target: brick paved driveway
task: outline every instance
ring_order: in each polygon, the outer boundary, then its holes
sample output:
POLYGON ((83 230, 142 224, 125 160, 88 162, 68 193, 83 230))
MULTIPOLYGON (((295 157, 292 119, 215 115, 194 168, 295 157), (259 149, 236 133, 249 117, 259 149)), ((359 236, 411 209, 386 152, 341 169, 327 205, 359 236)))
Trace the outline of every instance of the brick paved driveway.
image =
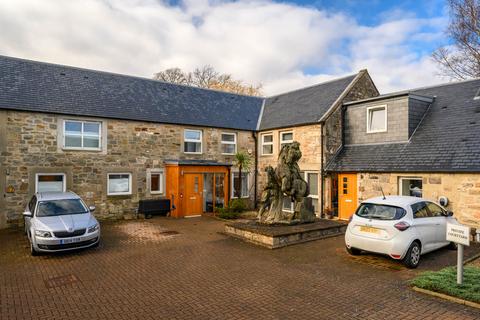
MULTIPOLYGON (((27 242, 20 232, 11 230, 0 231, 0 319, 213 319, 438 319, 480 319, 480 311, 416 293, 407 288, 407 282, 417 271, 408 270, 387 259, 368 255, 353 259, 344 252, 342 236, 272 251, 235 240, 218 233, 223 230, 223 222, 207 218, 175 220, 166 218, 157 218, 150 220, 103 224, 104 240, 100 248, 68 254, 36 257, 29 256, 27 242)), ((438 268, 455 261, 455 252, 443 250, 438 254, 426 256, 420 269, 438 268)))

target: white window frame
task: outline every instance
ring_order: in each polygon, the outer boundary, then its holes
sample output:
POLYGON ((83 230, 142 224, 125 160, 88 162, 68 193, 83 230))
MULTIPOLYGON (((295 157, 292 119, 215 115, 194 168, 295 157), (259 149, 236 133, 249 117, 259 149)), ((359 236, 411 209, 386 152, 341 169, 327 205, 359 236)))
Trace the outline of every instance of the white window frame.
POLYGON ((184 153, 189 154, 202 154, 203 152, 203 134, 202 130, 192 129, 184 129, 183 136, 183 141, 184 141, 183 145, 184 153), (185 142, 200 143, 200 152, 189 152, 185 151, 185 142), (185 136, 185 135, 187 131, 199 132, 200 134, 200 138, 199 140, 191 139, 187 139, 185 136))
POLYGON ((67 185, 66 178, 66 174, 64 173, 36 173, 35 176, 35 192, 38 192, 39 176, 62 176, 63 178, 63 192, 66 192, 66 183, 67 185))
POLYGON ((132 195, 132 173, 126 172, 110 172, 108 173, 107 174, 107 195, 110 196, 132 195), (113 192, 115 193, 110 192, 109 187, 110 175, 128 175, 129 177, 129 191, 127 192, 113 192))
POLYGON ((402 195, 403 188, 403 184, 404 180, 417 180, 422 181, 422 198, 424 193, 423 184, 423 179, 422 177, 414 176, 415 177, 401 176, 403 177, 399 177, 398 184, 398 195, 402 196, 403 194, 402 195))
POLYGON ((285 144, 289 144, 294 142, 294 132, 292 131, 281 131, 280 134, 280 141, 279 146, 281 151, 282 146, 285 144), (283 137, 284 134, 292 134, 292 139, 290 140, 284 140, 283 137))
POLYGON ((367 107, 366 113, 367 115, 366 120, 367 128, 366 132, 369 133, 376 133, 387 132, 388 130, 388 126, 387 128, 388 120, 387 122, 388 116, 388 110, 387 105, 379 105, 375 106, 367 107), (384 109, 385 111, 384 128, 386 129, 378 130, 370 130, 370 124, 371 126, 370 119, 370 113, 371 111, 380 110, 380 109, 384 109))
MULTIPOLYGON (((65 119, 63 121, 63 144, 62 148, 66 150, 82 150, 97 151, 101 151, 102 149, 102 123, 103 122, 99 121, 79 120, 65 119), (81 137, 82 147, 70 147, 66 146, 66 122, 70 122, 81 123, 82 128, 81 132, 79 136, 81 137), (91 123, 98 124, 99 126, 99 132, 98 136, 99 142, 99 147, 95 148, 83 147, 83 140, 85 135, 84 132, 84 124, 86 123, 91 123)), ((88 133, 86 136, 89 137, 88 133)))
POLYGON ((282 204, 282 211, 287 212, 294 212, 294 203, 295 202, 291 201, 290 209, 286 209, 284 206, 284 202, 283 202, 285 197, 287 196, 283 195, 282 204))
MULTIPOLYGON (((305 171, 304 174, 304 178, 307 183, 308 183, 308 174, 317 174, 317 189, 320 190, 318 181, 319 173, 318 171, 305 171)), ((306 197, 310 197, 315 199, 319 199, 319 198, 318 194, 314 195, 315 194, 310 194, 306 197)))
POLYGON ((164 170, 160 169, 154 169, 149 172, 148 173, 148 183, 149 183, 148 187, 150 194, 164 194, 165 190, 164 192, 165 175, 164 170), (152 175, 156 175, 154 174, 158 174, 160 175, 160 179, 159 184, 160 190, 158 191, 155 190, 155 191, 151 189, 151 179, 152 175))
POLYGON ((222 132, 221 135, 221 141, 222 155, 234 155, 237 151, 237 134, 232 132, 222 132), (224 153, 223 150, 223 145, 234 145, 234 152, 232 153, 224 153), (223 135, 229 135, 234 137, 234 141, 233 142, 229 141, 224 141, 222 138, 223 135))
POLYGON ((273 150, 274 150, 273 146, 274 134, 272 133, 262 133, 261 136, 261 155, 273 155, 273 150), (272 147, 272 152, 270 153, 264 153, 264 149, 263 147, 268 145, 271 145, 272 147), (265 142, 264 139, 265 136, 270 136, 272 137, 272 141, 270 142, 265 142))
MULTIPOLYGON (((241 196, 242 199, 250 198, 250 173, 248 172, 242 171, 242 175, 245 174, 246 174, 247 178, 246 177, 247 183, 247 196, 241 196)), ((234 174, 237 173, 237 174, 240 172, 236 171, 232 171, 231 176, 231 198, 234 199, 239 198, 235 195, 234 184, 234 174)))

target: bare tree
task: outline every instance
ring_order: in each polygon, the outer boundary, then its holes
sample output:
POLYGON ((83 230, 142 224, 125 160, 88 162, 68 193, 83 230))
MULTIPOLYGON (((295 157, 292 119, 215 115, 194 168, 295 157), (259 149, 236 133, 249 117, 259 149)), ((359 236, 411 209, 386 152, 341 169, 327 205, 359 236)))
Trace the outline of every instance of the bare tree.
POLYGON ((450 12, 450 22, 446 33, 453 42, 451 46, 442 47, 437 49, 432 55, 434 60, 440 64, 443 74, 459 80, 480 77, 480 0, 448 0, 450 12))
POLYGON ((253 85, 245 84, 240 80, 233 79, 232 75, 228 74, 222 74, 217 71, 211 66, 206 65, 200 68, 196 68, 193 72, 185 72, 178 68, 167 69, 154 74, 154 79, 174 83, 194 86, 202 88, 207 88, 240 94, 255 96, 262 96, 262 84, 253 85))

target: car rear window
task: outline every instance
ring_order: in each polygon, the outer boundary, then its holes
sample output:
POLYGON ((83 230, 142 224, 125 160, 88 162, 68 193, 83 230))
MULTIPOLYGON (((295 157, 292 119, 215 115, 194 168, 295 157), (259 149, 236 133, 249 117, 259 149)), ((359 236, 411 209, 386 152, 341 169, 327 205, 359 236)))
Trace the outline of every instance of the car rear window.
POLYGON ((402 208, 394 206, 377 204, 367 203, 362 203, 356 211, 356 215, 363 218, 383 220, 397 220, 402 218, 407 212, 402 208))
POLYGON ((38 204, 37 215, 39 217, 54 216, 76 214, 83 214, 88 212, 87 208, 83 204, 79 199, 64 199, 62 200, 57 200, 43 201, 38 204))

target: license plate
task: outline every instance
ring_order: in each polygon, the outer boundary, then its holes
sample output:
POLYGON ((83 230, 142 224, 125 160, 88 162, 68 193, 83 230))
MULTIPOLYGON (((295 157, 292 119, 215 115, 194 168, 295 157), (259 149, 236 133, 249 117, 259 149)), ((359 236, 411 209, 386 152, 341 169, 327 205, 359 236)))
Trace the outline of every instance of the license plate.
POLYGON ((369 233, 373 233, 377 234, 380 233, 380 229, 374 228, 375 227, 360 226, 360 231, 369 233))
POLYGON ((64 239, 60 240, 60 244, 67 244, 79 242, 82 240, 79 236, 78 238, 76 238, 64 239))

